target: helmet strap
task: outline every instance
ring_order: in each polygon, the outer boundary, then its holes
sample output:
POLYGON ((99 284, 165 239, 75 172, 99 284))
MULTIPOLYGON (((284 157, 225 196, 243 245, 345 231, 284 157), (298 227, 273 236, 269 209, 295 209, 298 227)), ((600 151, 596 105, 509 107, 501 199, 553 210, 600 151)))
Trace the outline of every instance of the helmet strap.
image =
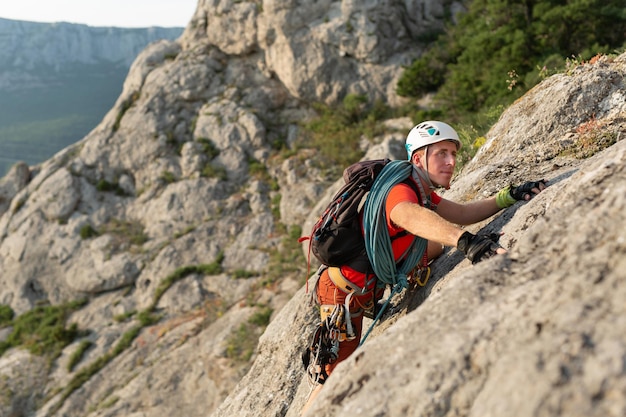
POLYGON ((421 167, 415 167, 414 173, 416 173, 418 177, 424 181, 428 187, 430 191, 434 190, 436 188, 428 174, 428 146, 424 146, 424 153, 423 158, 421 162, 423 162, 421 167))
POLYGON ((413 175, 414 179, 421 184, 424 183, 428 186, 429 190, 430 191, 431 191, 437 188, 436 187, 431 180, 426 170, 422 167, 420 167, 414 166, 413 175))

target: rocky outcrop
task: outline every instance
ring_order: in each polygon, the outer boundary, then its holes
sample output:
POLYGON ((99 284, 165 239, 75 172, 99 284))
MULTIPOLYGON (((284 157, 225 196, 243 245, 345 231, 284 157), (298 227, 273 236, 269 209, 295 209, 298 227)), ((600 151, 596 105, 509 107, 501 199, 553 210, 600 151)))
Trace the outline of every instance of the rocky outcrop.
MULTIPOLYGON (((532 178, 547 178, 551 187, 530 202, 520 203, 473 227, 471 231, 503 232, 502 243, 510 252, 474 266, 455 250, 448 250, 432 264, 433 274, 426 288, 414 285, 393 299, 389 313, 352 357, 339 365, 306 415, 315 416, 379 415, 462 416, 621 415, 626 411, 625 376, 622 360, 626 352, 622 273, 626 237, 625 218, 626 109, 624 98, 626 54, 616 59, 579 67, 574 74, 552 76, 511 106, 489 132, 487 143, 460 174, 444 197, 460 201, 486 197, 507 183, 532 178), (576 102, 577 112, 569 111, 576 102)), ((311 390, 302 373, 299 355, 313 329, 311 319, 315 315, 302 288, 269 327, 259 343, 259 354, 252 368, 213 416, 298 416, 311 390), (284 337, 294 333, 289 346, 285 347, 284 337)))
MULTIPOLYGON (((303 286, 305 260, 285 255, 289 246, 285 226, 308 224, 324 202, 327 186, 313 160, 315 150, 300 150, 299 123, 312 114, 311 102, 333 102, 348 92, 365 92, 397 102, 393 86, 405 63, 420 53, 419 34, 444 11, 438 2, 295 2, 202 2, 180 40, 152 43, 134 61, 119 98, 98 127, 80 141, 37 167, 18 167, 0 183, 0 301, 21 315, 40 305, 86 300, 69 318, 83 333, 50 363, 21 349, 8 349, 0 359, 0 413, 42 416, 168 416, 172 414, 230 416, 296 416, 309 392, 298 357, 316 321, 303 286), (302 263, 302 269, 289 269, 292 258, 302 263)), ((517 206, 476 227, 504 231, 503 244, 511 249, 508 255, 472 267, 452 249, 435 263, 432 281, 425 289, 411 288, 394 300, 392 310, 356 355, 338 368, 311 413, 327 415, 363 414, 501 415, 500 406, 522 415, 568 415, 566 395, 585 413, 621 414, 623 410, 623 337, 621 292, 617 278, 623 251, 623 208, 624 56, 582 66, 572 74, 550 77, 509 109, 489 133, 487 144, 445 195, 458 200, 479 198, 516 179, 545 176, 553 185, 535 200, 517 206), (543 380, 524 388, 530 399, 520 406, 511 388, 525 384, 529 376, 543 380), (501 384, 503 374, 513 379, 501 384)), ((396 155, 410 122, 390 121, 386 135, 364 141, 370 155, 396 155)), ((6 340, 11 328, 0 329, 0 340, 6 340)))

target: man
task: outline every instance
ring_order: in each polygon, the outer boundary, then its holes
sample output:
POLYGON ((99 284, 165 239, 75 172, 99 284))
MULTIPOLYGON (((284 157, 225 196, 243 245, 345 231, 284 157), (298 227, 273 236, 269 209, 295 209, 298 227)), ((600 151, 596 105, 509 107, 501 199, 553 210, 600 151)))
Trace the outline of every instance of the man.
MULTIPOLYGON (((461 229, 458 225, 469 225, 486 219, 519 200, 528 200, 546 188, 545 181, 530 182, 518 187, 507 187, 493 197, 465 204, 461 204, 442 198, 433 191, 437 188, 448 188, 455 169, 457 153, 461 146, 457 132, 447 124, 437 121, 426 121, 415 126, 408 134, 405 145, 408 157, 413 167, 410 183, 402 182, 393 186, 387 196, 384 205, 387 222, 387 231, 391 238, 393 254, 396 262, 400 261, 417 235, 428 241, 425 263, 441 255, 444 246, 452 246, 461 251, 474 263, 495 255, 507 252, 493 237, 474 235, 461 229)), ((349 308, 347 331, 339 337, 338 352, 334 352, 330 363, 323 363, 321 372, 317 373, 316 382, 321 384, 339 363, 355 351, 359 344, 362 330, 363 312, 374 304, 381 295, 371 271, 362 271, 347 265, 338 268, 330 267, 321 272, 315 294, 321 307, 322 321, 332 313, 335 306, 349 308)), ((303 409, 304 413, 323 385, 317 385, 303 409)))

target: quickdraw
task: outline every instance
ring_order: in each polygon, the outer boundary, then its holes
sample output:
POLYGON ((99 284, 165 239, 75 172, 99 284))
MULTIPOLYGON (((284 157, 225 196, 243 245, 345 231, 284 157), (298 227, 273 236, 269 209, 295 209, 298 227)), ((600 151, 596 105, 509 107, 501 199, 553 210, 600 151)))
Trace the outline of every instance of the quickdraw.
POLYGON ((420 287, 424 287, 427 284, 430 277, 431 270, 429 266, 425 267, 415 268, 411 277, 413 281, 417 283, 420 287))
MULTIPOLYGON (((308 376, 309 382, 313 385, 320 384, 324 384, 328 376, 326 369, 326 365, 332 364, 337 360, 339 351, 339 343, 346 340, 353 340, 356 336, 352 327, 349 311, 346 306, 340 304, 338 305, 322 305, 320 309, 321 321, 315 332, 309 345, 302 354, 302 358, 303 364, 308 376)), ((349 296, 345 302, 349 303, 349 296)))
POLYGON ((423 288, 427 284, 431 274, 430 263, 427 256, 427 253, 425 252, 422 259, 421 263, 413 269, 409 275, 409 278, 423 288))

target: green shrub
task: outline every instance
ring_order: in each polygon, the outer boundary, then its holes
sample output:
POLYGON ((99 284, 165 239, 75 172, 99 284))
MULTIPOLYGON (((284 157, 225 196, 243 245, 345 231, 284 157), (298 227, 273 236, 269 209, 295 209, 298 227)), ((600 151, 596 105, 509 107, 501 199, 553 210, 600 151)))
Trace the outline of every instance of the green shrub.
POLYGON ((98 236, 99 234, 90 224, 86 224, 81 227, 79 232, 80 234, 81 239, 83 239, 83 240, 98 236))
POLYGON ((206 138, 198 138, 197 140, 203 147, 203 151, 208 158, 210 160, 211 160, 218 156, 220 152, 219 150, 210 139, 206 138))
POLYGON ((220 166, 215 166, 208 162, 203 168, 201 172, 201 176, 209 178, 216 178, 223 181, 227 180, 228 176, 225 168, 220 166))
POLYGON ((312 146, 320 151, 322 168, 328 171, 331 176, 336 176, 347 166, 361 158, 364 153, 360 146, 360 141, 363 136, 373 137, 383 131, 379 121, 390 113, 390 109, 382 102, 370 103, 365 95, 346 95, 340 106, 327 106, 319 103, 313 105, 318 114, 316 118, 304 124, 303 130, 307 146, 312 146))
POLYGON ((249 323, 259 327, 265 327, 269 324, 271 316, 274 310, 267 306, 263 306, 261 310, 255 313, 248 321, 249 323))
POLYGON ((96 189, 101 192, 113 192, 118 195, 126 195, 125 191, 121 188, 117 182, 113 183, 109 182, 104 179, 102 179, 98 181, 96 185, 96 189))
POLYGON ((172 172, 168 171, 163 171, 159 177, 164 183, 169 184, 176 182, 176 177, 172 172))
POLYGON ((0 327, 2 327, 6 326, 10 324, 14 316, 14 312, 10 306, 6 305, 0 304, 0 327))
POLYGON ((58 357, 64 347, 71 343, 80 333, 75 323, 66 328, 66 321, 70 314, 84 305, 87 301, 77 301, 70 303, 54 306, 39 306, 15 318, 12 323, 13 327, 11 332, 4 344, 0 345, 0 355, 10 347, 23 347, 36 355, 47 356, 51 359, 58 357))
POLYGON ((475 0, 467 4, 467 10, 455 16, 455 24, 450 23, 436 41, 428 44, 428 49, 418 59, 405 69, 397 85, 397 92, 401 95, 419 98, 428 92, 435 92, 435 105, 444 108, 448 114, 447 121, 461 114, 482 112, 486 108, 500 105, 507 106, 547 76, 557 71, 569 73, 573 67, 599 54, 607 54, 625 46, 626 34, 623 0, 599 0, 556 2, 538 0, 530 3, 499 0, 475 0))
POLYGON ((437 57, 439 49, 434 48, 416 60, 408 67, 403 72, 397 84, 396 91, 400 96, 411 97, 419 97, 431 92, 435 92, 445 82, 445 67, 446 63, 437 57))

